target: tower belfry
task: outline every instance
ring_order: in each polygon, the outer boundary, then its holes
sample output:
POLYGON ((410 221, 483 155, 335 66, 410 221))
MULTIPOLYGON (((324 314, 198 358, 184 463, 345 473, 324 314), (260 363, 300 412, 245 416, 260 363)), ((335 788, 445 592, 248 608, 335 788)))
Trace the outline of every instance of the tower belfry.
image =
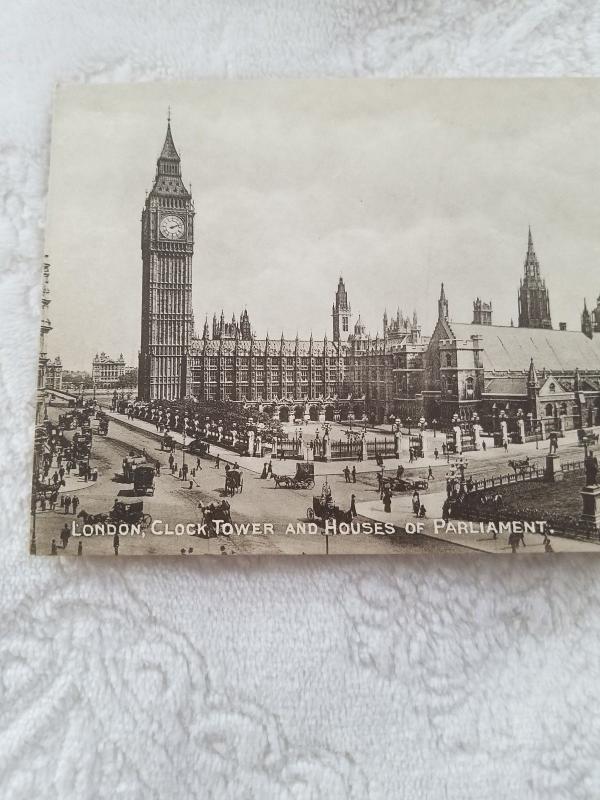
POLYGON ((524 274, 519 287, 518 301, 519 319, 518 323, 519 327, 552 329, 550 310, 549 295, 544 280, 541 276, 539 263, 535 251, 531 231, 529 227, 528 238, 528 245, 524 265, 524 274))
POLYGON ((194 211, 192 197, 182 181, 180 158, 173 141, 169 112, 165 138, 157 164, 153 186, 146 199, 142 214, 142 311, 138 385, 140 399, 179 399, 187 393, 187 355, 193 332, 192 288, 193 224, 194 211))

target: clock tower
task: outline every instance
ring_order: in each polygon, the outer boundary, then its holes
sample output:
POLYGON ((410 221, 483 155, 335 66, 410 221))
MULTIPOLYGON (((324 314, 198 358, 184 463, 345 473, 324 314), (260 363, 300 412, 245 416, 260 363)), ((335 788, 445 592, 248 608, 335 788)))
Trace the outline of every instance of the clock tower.
POLYGON ((193 332, 192 291, 193 222, 194 210, 191 194, 185 187, 181 175, 180 159, 173 141, 169 117, 164 145, 157 162, 156 174, 151 192, 147 196, 142 213, 141 249, 142 253, 142 303, 138 390, 140 399, 178 399, 186 396, 186 371, 187 355, 193 332))

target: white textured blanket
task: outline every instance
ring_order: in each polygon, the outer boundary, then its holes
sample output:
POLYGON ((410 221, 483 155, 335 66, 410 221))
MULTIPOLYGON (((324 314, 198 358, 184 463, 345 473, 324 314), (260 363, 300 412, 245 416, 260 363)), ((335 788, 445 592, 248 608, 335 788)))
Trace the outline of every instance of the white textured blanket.
POLYGON ((354 2, 347 0, 214 0, 210 1, 6 0, 0 4, 0 393, 2 562, 0 589, 0 797, 4 800, 48 798, 182 798, 455 799, 600 798, 600 559, 568 557, 513 561, 470 555, 443 559, 315 558, 76 560, 30 559, 27 553, 28 502, 39 298, 52 91, 55 81, 132 81, 210 76, 431 75, 531 75, 600 74, 600 18, 594 1, 354 2))

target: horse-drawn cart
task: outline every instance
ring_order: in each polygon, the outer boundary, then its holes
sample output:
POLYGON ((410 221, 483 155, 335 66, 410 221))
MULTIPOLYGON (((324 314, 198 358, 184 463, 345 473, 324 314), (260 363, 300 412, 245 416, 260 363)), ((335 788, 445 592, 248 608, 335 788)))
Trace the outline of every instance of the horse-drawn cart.
POLYGON ((296 462, 296 474, 292 476, 286 475, 273 475, 276 487, 277 488, 283 487, 293 489, 305 489, 314 487, 314 463, 296 462))
POLYGON ((115 523, 136 524, 140 524, 144 526, 150 525, 152 521, 151 515, 143 512, 143 501, 139 500, 128 502, 116 499, 109 515, 109 522, 115 523))
POLYGON ((320 496, 313 496, 312 507, 308 508, 306 514, 308 519, 312 521, 316 518, 323 521, 333 519, 339 522, 351 523, 353 518, 351 510, 345 511, 341 509, 334 503, 330 488, 326 480, 323 486, 322 492, 320 496))

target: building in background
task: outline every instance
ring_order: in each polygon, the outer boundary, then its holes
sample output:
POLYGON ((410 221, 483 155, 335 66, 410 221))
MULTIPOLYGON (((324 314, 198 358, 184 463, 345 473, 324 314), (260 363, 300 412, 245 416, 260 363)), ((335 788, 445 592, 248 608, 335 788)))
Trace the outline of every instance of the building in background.
POLYGON ((111 388, 116 386, 119 380, 123 375, 126 369, 124 358, 122 352, 117 359, 113 359, 104 352, 97 353, 92 363, 92 383, 97 388, 111 388))
POLYGON ((455 418, 467 423, 477 419, 489 430, 495 430, 497 418, 505 418, 514 424, 519 417, 546 422, 547 430, 600 424, 600 337, 590 338, 580 331, 554 330, 546 328, 530 329, 519 327, 455 322, 449 318, 447 299, 442 285, 437 323, 428 346, 425 360, 426 386, 424 393, 424 416, 449 423, 455 418))
POLYGON ((55 390, 62 391, 62 375, 63 369, 60 356, 56 356, 55 361, 48 361, 46 368, 46 382, 48 390, 55 390))

